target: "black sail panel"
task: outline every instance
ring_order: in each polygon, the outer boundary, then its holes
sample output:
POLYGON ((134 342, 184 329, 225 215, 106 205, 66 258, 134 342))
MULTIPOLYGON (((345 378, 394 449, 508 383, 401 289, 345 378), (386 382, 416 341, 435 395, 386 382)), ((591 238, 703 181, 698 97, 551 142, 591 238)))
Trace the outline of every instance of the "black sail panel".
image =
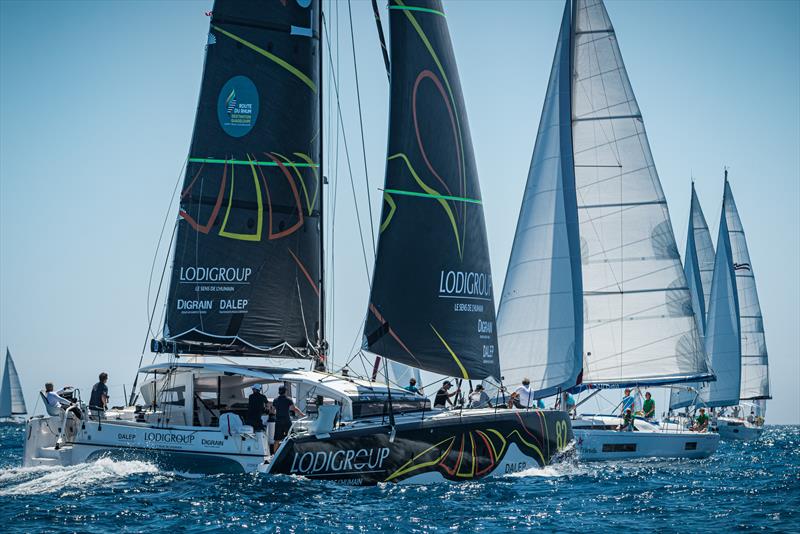
POLYGON ((167 340, 208 352, 238 352, 255 353, 281 350, 289 346, 302 349, 317 342, 320 281, 320 144, 319 74, 319 0, 217 0, 212 12, 199 102, 182 195, 164 333, 167 340))
POLYGON ((451 376, 479 379, 499 375, 492 280, 480 189, 460 83, 445 16, 440 1, 390 1, 391 95, 387 165, 380 233, 365 333, 364 348, 408 365, 451 376))

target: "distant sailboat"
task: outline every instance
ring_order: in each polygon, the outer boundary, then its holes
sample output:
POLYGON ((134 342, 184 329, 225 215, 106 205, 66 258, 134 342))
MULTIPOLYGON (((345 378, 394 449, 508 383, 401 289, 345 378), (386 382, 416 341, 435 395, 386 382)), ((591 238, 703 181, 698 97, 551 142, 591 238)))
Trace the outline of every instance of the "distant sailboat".
POLYGON ((738 397, 735 388, 727 403, 717 404, 721 406, 735 405, 735 417, 725 416, 719 417, 717 423, 720 434, 724 439, 753 439, 759 437, 763 431, 763 425, 766 407, 766 400, 771 398, 770 392, 768 358, 763 319, 755 281, 754 272, 748 249, 744 230, 728 180, 728 174, 726 169, 725 177, 723 203, 720 227, 720 239, 730 243, 730 253, 731 269, 734 275, 738 318, 736 324, 739 336, 735 341, 738 346, 740 359, 738 397), (723 237, 723 227, 726 235, 723 237))
MULTIPOLYGON (((699 334, 705 345, 707 326, 706 322, 709 308, 715 260, 714 247, 705 217, 692 181, 688 232, 684 260, 684 271, 692 300, 692 306, 699 334)), ((687 383, 670 389, 669 410, 673 411, 693 405, 697 399, 702 383, 687 383)))
MULTIPOLYGON (((539 399, 569 388, 614 388, 681 383, 711 378, 692 309, 691 298, 678 253, 663 192, 652 158, 642 117, 625 69, 613 27, 601 0, 567 0, 498 315, 498 336, 505 380, 509 383, 527 375, 539 399)), ((616 432, 621 421, 617 415, 580 416, 572 422, 580 456, 587 460, 646 456, 705 457, 715 452, 718 435, 665 431, 650 422, 636 421, 638 432, 616 432)))
POLYGON ((25 402, 19 377, 12 357, 7 347, 3 378, 0 387, 0 422, 11 423, 23 423, 27 412, 25 402))

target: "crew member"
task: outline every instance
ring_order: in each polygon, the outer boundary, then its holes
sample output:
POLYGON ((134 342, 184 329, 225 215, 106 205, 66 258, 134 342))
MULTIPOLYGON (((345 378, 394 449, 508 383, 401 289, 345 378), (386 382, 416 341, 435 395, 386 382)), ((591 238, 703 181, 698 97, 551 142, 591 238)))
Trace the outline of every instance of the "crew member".
POLYGON ((93 386, 89 403, 89 410, 99 417, 102 413, 106 411, 108 402, 108 389, 107 385, 108 375, 105 371, 99 374, 99 381, 93 386))
POLYGON ((254 384, 252 387, 252 392, 248 398, 248 406, 246 418, 246 423, 251 426, 252 426, 255 431, 263 431, 265 427, 263 423, 262 416, 268 411, 269 403, 267 397, 262 394, 262 384, 254 384))
POLYGON ((413 377, 409 379, 409 383, 404 389, 410 392, 417 394, 421 394, 421 390, 417 387, 417 383, 416 379, 413 377))
POLYGON ((617 430, 631 431, 635 430, 634 420, 634 416, 631 408, 627 408, 623 417, 623 422, 617 430))
POLYGON ((77 419, 81 419, 82 413, 77 405, 72 401, 61 396, 71 386, 66 386, 55 393, 53 383, 45 383, 46 401, 50 407, 58 407, 65 409, 71 406, 74 406, 70 413, 73 413, 77 419))
POLYGON ((631 391, 630 387, 625 389, 625 394, 622 400, 621 409, 623 416, 629 408, 633 413, 634 403, 634 399, 631 395, 631 391))
POLYGON ((518 408, 529 408, 533 406, 533 393, 530 387, 530 381, 526 376, 522 381, 521 385, 515 391, 516 397, 513 405, 518 408))
POLYGON ((469 401, 468 408, 477 408, 492 407, 490 399, 484 388, 483 384, 478 384, 473 392, 469 396, 469 401))
POLYGON ((454 393, 448 393, 449 389, 453 386, 449 380, 445 380, 443 383, 441 388, 437 391, 434 402, 434 408, 445 408, 447 404, 453 406, 454 404, 450 398, 456 395, 457 391, 452 392, 454 393))
POLYGON ((700 408, 699 413, 696 419, 696 424, 690 429, 698 432, 706 432, 708 427, 709 419, 705 412, 705 408, 700 408))
POLYGON ((304 413, 296 407, 291 399, 286 394, 288 389, 284 386, 279 386, 279 396, 273 400, 273 406, 275 410, 275 424, 274 449, 273 453, 277 451, 282 440, 286 437, 291 426, 291 413, 293 412, 299 417, 304 417, 304 413))
POLYGON ((651 394, 649 391, 645 393, 645 400, 643 404, 643 415, 645 419, 649 420, 655 417, 655 402, 652 398, 651 394))

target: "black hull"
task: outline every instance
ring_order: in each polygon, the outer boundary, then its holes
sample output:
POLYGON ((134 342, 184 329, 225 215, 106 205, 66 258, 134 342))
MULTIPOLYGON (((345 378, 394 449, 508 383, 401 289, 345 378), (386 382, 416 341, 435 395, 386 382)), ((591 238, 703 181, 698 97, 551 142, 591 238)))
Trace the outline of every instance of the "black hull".
POLYGON ((511 410, 464 410, 462 417, 455 413, 397 424, 393 442, 389 426, 333 431, 328 437, 298 436, 288 439, 271 463, 269 473, 299 475, 314 479, 335 480, 356 485, 372 485, 382 482, 401 482, 413 478, 443 479, 456 482, 476 480, 494 474, 503 474, 549 464, 554 455, 564 450, 573 438, 571 425, 566 412, 538 410, 523 411, 511 410))

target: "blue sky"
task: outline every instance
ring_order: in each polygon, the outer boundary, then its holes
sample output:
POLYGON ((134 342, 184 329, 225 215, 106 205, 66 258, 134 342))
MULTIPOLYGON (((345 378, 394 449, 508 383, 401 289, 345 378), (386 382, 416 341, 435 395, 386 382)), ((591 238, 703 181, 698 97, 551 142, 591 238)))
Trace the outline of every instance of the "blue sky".
MULTIPOLYGON (((100 369, 110 372, 112 401, 122 403, 122 382, 130 386, 147 329, 149 276, 159 234, 173 190, 188 149, 199 86, 211 2, 18 2, 0 1, 0 345, 11 346, 32 409, 36 390, 46 380, 89 388, 100 369)), ((800 423, 800 211, 800 2, 610 1, 607 5, 643 116, 681 250, 685 239, 691 175, 715 237, 722 192, 722 169, 726 164, 748 239, 766 325, 774 400, 768 405, 769 423, 800 423)), ((563 7, 562 1, 496 1, 445 1, 466 102, 483 192, 495 280, 503 279, 530 159, 563 7)), ((337 174, 329 164, 329 195, 339 180, 332 286, 334 290, 332 342, 335 362, 344 362, 358 333, 367 300, 367 285, 344 163, 337 174)), ((372 204, 379 207, 386 145, 388 87, 368 1, 355 0, 352 5, 365 125, 366 147, 372 204)), ((332 29, 339 27, 342 107, 363 210, 366 196, 359 145, 346 3, 340 3, 338 25, 334 3, 327 12, 332 29)))

